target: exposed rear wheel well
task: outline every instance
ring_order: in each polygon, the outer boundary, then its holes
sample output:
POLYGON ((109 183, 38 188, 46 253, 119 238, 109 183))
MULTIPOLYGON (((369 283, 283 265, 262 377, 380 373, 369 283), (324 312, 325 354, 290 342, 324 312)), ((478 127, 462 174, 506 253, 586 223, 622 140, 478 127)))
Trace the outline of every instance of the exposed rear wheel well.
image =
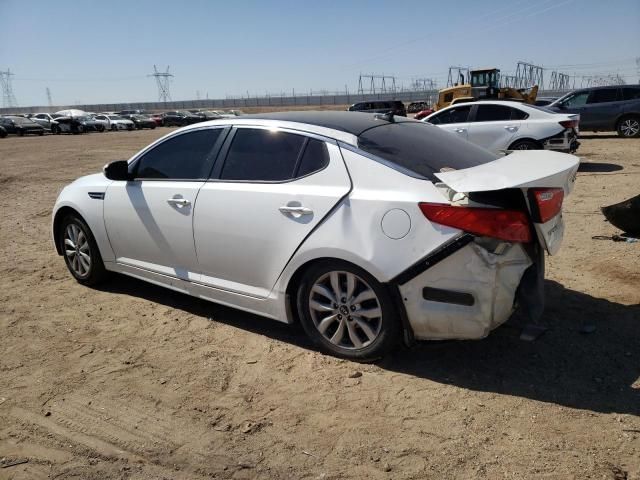
POLYGON ((60 228, 62 221, 67 215, 72 214, 77 216, 82 219, 82 216, 74 209, 70 207, 66 206, 59 209, 56 213, 53 222, 53 229, 54 241, 57 253, 62 256, 63 256, 62 247, 58 241, 60 232, 60 228))
POLYGON ((532 138, 520 138, 510 144, 508 149, 511 150, 519 144, 526 143, 530 143, 534 144, 538 147, 536 148, 542 149, 543 145, 539 141, 532 138))

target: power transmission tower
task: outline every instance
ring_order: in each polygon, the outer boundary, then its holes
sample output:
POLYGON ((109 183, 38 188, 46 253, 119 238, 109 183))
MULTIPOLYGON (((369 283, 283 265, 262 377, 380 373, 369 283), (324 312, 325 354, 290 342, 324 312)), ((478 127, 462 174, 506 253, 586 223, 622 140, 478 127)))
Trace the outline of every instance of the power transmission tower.
POLYGON ((448 72, 447 87, 451 87, 457 85, 464 84, 469 82, 469 67, 450 66, 448 72))
POLYGON ((570 82, 570 76, 556 71, 552 71, 551 76, 550 84, 549 86, 550 90, 566 90, 570 89, 569 80, 570 82))
POLYGON ((528 88, 537 85, 542 88, 544 84, 543 79, 543 68, 526 62, 519 61, 517 64, 516 75, 516 84, 515 88, 528 88))
POLYGON ((2 88, 3 96, 3 107, 10 108, 17 107, 17 101, 12 89, 11 76, 14 76, 16 74, 11 73, 9 69, 5 71, 0 71, 0 84, 2 88))
POLYGON ((517 78, 515 75, 501 75, 500 79, 501 85, 501 86, 509 88, 516 88, 517 78))
POLYGON ((51 92, 49 88, 50 87, 46 87, 46 94, 49 108, 50 107, 54 106, 53 105, 52 99, 51 92))
POLYGON ((154 73, 147 76, 155 77, 158 89, 158 97, 160 102, 164 102, 171 101, 170 91, 169 88, 170 80, 174 75, 169 73, 169 67, 168 65, 165 72, 159 72, 155 64, 154 67, 154 73))
POLYGON ((370 75, 360 74, 358 84, 358 94, 361 95, 368 93, 373 94, 380 93, 384 94, 389 93, 396 93, 397 88, 396 85, 396 76, 380 75, 370 75), (369 86, 367 90, 366 86, 367 82, 369 86))

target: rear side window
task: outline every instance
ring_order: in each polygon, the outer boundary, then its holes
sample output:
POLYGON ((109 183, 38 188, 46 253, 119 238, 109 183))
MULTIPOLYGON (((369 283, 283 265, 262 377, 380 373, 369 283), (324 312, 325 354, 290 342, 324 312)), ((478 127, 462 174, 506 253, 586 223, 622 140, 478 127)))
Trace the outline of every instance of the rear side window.
POLYGON ((185 133, 169 139, 163 142, 146 153, 136 162, 134 177, 148 179, 165 179, 190 180, 207 178, 211 165, 209 157, 217 140, 221 134, 223 129, 218 128, 201 130, 185 133))
POLYGON ((358 146, 362 150, 396 166, 433 181, 438 181, 433 174, 440 172, 442 168, 464 169, 496 160, 498 156, 471 143, 456 137, 450 133, 427 123, 421 122, 388 123, 368 130, 358 137, 358 146))
POLYGON ((529 114, 523 111, 516 108, 511 108, 511 120, 523 120, 529 117, 529 114))
POLYGON ((297 172, 295 172, 295 177, 301 177, 312 173, 322 169, 329 163, 329 154, 325 142, 310 138, 305 149, 302 157, 297 168, 297 172))
POLYGON ((477 111, 475 119, 476 122, 485 122, 496 121, 511 120, 511 108, 506 106, 498 105, 479 105, 477 111))
POLYGON ((640 99, 640 87, 624 87, 622 88, 623 94, 623 99, 626 100, 631 100, 640 99))
POLYGON ((601 89, 593 90, 590 95, 587 103, 592 104, 596 103, 613 102, 618 100, 618 88, 607 88, 605 89, 601 89))
POLYGON ((305 137, 298 135, 284 132, 261 129, 248 129, 240 128, 236 132, 222 169, 220 178, 224 180, 247 181, 284 181, 293 178, 298 159, 305 137))
POLYGON ((470 111, 472 106, 461 106, 449 109, 433 117, 429 121, 429 123, 436 124, 445 124, 466 122, 470 111))

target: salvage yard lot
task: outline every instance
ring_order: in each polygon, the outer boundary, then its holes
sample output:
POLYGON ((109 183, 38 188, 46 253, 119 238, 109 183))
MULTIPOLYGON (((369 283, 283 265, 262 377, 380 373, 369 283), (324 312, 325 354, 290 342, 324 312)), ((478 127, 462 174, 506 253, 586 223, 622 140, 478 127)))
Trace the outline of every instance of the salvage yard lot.
POLYGON ((546 322, 551 329, 535 343, 520 342, 517 323, 505 325, 483 341, 422 343, 369 366, 352 363, 316 353, 299 329, 182 295, 119 275, 97 289, 82 287, 71 278, 50 240, 50 212, 59 190, 76 177, 97 171, 108 161, 127 158, 169 129, 149 131, 0 139, 0 437, 0 466, 23 460, 29 462, 0 469, 0 478, 26 479, 284 478, 557 478, 640 479, 640 245, 592 240, 592 236, 619 233, 599 214, 599 207, 640 194, 640 139, 621 139, 613 135, 584 135, 578 155, 583 159, 575 190, 565 204, 566 236, 560 254, 548 260, 546 322))

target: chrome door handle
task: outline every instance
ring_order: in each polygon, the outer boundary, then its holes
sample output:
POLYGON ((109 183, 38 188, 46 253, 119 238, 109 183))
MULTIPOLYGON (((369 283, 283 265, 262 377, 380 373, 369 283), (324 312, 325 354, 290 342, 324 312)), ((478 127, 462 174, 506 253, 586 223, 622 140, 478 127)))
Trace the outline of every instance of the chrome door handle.
POLYGON ((167 199, 168 203, 176 206, 180 208, 185 207, 191 204, 192 203, 188 200, 183 198, 171 198, 167 199))
POLYGON ((505 129, 511 132, 515 132, 519 129, 518 128, 517 126, 504 126, 504 130, 505 129))
POLYGON ((313 213, 311 209, 301 206, 279 206, 279 211, 286 214, 290 214, 298 216, 303 215, 309 215, 313 213))
POLYGON ((464 133, 468 130, 464 128, 458 128, 454 130, 456 131, 454 132, 459 133, 464 133))

